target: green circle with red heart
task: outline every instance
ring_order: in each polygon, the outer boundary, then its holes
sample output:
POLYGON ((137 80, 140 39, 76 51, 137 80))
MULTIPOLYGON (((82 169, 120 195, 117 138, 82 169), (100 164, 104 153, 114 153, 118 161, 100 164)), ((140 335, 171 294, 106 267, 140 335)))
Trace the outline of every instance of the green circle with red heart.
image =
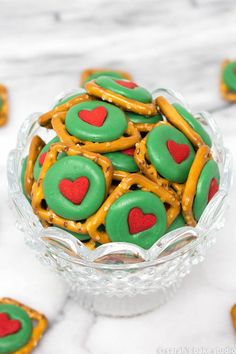
POLYGON ((101 76, 106 76, 111 77, 115 79, 123 79, 124 77, 119 73, 115 71, 97 71, 93 73, 87 77, 83 85, 87 82, 93 80, 94 80, 101 76))
POLYGON ((232 92, 236 92, 236 61, 234 61, 229 63, 228 63, 225 67, 223 71, 223 80, 226 85, 232 92))
POLYGON ((188 111, 182 106, 178 103, 174 103, 173 106, 180 115, 192 128, 195 131, 199 134, 202 139, 204 143, 210 147, 212 146, 212 142, 210 137, 208 133, 205 130, 197 119, 188 111))
POLYGON ((69 109, 66 115, 65 125, 68 132, 72 135, 80 139, 85 141, 98 142, 103 142, 112 141, 117 139, 121 137, 124 133, 128 126, 128 122, 126 117, 123 111, 117 107, 111 104, 105 102, 97 101, 87 101, 78 104, 69 109))
POLYGON ((32 335, 32 322, 27 312, 18 306, 11 304, 0 304, 0 353, 12 353, 18 350, 24 346, 30 339, 32 335))
POLYGON ((135 148, 131 148, 120 151, 102 154, 106 157, 112 162, 113 167, 115 170, 119 170, 127 172, 135 172, 139 171, 139 169, 135 161, 133 155, 134 157, 135 148))
POLYGON ((111 77, 103 76, 99 76, 95 81, 97 85, 103 88, 125 97, 129 99, 141 102, 146 104, 147 103, 151 103, 152 101, 152 97, 151 93, 144 88, 131 81, 123 79, 115 79, 111 77))
POLYGON ((149 158, 151 162, 154 166, 159 174, 163 177, 167 179, 172 182, 182 183, 186 181, 187 177, 195 156, 194 150, 189 140, 185 136, 185 135, 175 128, 170 126, 165 125, 161 125, 156 127, 148 134, 147 139, 147 150, 149 158))
POLYGON ((43 187, 44 197, 49 208, 60 216, 70 220, 83 220, 95 213, 102 203, 105 197, 106 189, 105 177, 100 167, 92 161, 82 156, 67 156, 62 159, 58 160, 55 164, 50 167, 45 176, 43 182, 43 187))
POLYGON ((167 219, 165 206, 161 201, 158 196, 150 192, 138 190, 134 191, 131 191, 123 195, 114 202, 108 211, 105 222, 106 230, 111 241, 116 242, 126 242, 135 244, 145 249, 149 249, 165 232, 166 228, 167 219))
POLYGON ((161 114, 158 114, 154 116, 150 116, 140 115, 133 112, 126 112, 126 114, 130 121, 134 123, 135 124, 154 124, 158 122, 163 120, 161 114))
MULTIPOLYGON (((37 181, 41 171, 42 166, 46 157, 46 155, 51 145, 60 141, 58 137, 56 136, 44 146, 39 155, 35 163, 34 168, 34 179, 37 181)), ((62 157, 66 155, 64 153, 60 153, 58 156, 58 159, 62 158, 62 157)))
POLYGON ((196 220, 199 220, 203 212, 207 205, 213 197, 217 192, 219 188, 220 179, 220 175, 219 168, 217 164, 214 160, 209 160, 205 165, 199 177, 197 185, 196 192, 193 204, 193 213, 196 220))

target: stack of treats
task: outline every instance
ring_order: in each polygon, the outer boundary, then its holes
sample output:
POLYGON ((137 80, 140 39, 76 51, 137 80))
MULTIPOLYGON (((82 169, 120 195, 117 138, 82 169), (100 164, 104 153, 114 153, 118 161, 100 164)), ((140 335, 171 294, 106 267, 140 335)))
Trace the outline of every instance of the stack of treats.
POLYGON ((30 144, 28 156, 24 159, 22 169, 22 188, 34 211, 44 227, 54 226, 66 230, 82 242, 90 249, 94 249, 102 244, 110 242, 126 242, 135 244, 147 250, 167 232, 187 225, 195 226, 207 205, 219 189, 220 177, 219 168, 211 153, 211 139, 206 130, 196 118, 179 103, 170 104, 162 95, 154 99, 146 89, 133 82, 131 76, 126 72, 98 69, 85 70, 81 77, 81 86, 85 89, 60 100, 53 109, 39 117, 38 122, 40 126, 55 131, 55 137, 47 143, 39 136, 34 136, 30 144))

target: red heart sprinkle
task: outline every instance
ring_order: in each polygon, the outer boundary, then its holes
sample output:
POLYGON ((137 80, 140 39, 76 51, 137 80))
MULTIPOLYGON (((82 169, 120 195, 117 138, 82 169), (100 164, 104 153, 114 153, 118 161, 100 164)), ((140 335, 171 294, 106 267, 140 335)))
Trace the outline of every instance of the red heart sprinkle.
POLYGON ((82 110, 78 112, 78 115, 80 119, 89 124, 97 127, 101 127, 103 125, 108 113, 106 108, 102 106, 100 106, 90 110, 92 111, 86 110, 82 110))
POLYGON ((179 164, 188 158, 190 152, 190 148, 188 145, 184 144, 179 144, 172 140, 168 140, 167 143, 167 147, 169 151, 170 154, 175 161, 175 162, 179 164))
POLYGON ((6 313, 0 313, 0 338, 16 333, 21 329, 21 322, 18 320, 10 319, 9 315, 6 313))
POLYGON ((116 83, 120 85, 129 89, 133 89, 139 86, 135 83, 130 81, 120 80, 115 80, 116 83))
POLYGON ((140 208, 136 207, 132 209, 131 209, 128 216, 128 222, 129 230, 130 234, 135 234, 146 230, 150 228, 155 225, 156 221, 156 216, 153 214, 144 214, 140 208))
POLYGON ((42 166, 46 157, 47 153, 48 152, 44 152, 44 153, 40 155, 39 160, 39 165, 42 166))
POLYGON ((208 195, 208 202, 210 202, 210 201, 217 192, 219 190, 219 186, 217 181, 214 177, 211 181, 209 190, 208 195))
POLYGON ((82 176, 73 181, 66 179, 61 180, 59 184, 59 189, 62 195, 69 200, 74 204, 79 205, 83 200, 89 188, 89 181, 87 177, 82 176))
POLYGON ((126 149, 121 151, 122 153, 127 155, 130 156, 134 156, 135 148, 128 148, 130 149, 126 149))

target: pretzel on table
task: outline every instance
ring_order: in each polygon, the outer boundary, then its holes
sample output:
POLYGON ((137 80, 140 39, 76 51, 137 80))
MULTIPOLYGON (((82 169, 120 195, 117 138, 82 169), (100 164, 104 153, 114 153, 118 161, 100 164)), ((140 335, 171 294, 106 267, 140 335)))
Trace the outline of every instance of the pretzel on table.
POLYGON ((1 106, 0 111, 0 127, 6 124, 8 119, 8 95, 7 88, 3 85, 0 84, 0 101, 1 99, 0 106, 1 106))
POLYGON ((14 305, 20 308, 27 313, 29 317, 34 324, 32 330, 32 334, 28 342, 21 348, 14 352, 14 354, 27 354, 31 352, 36 346, 47 328, 48 324, 47 318, 42 314, 19 302, 10 298, 1 298, 0 300, 0 304, 14 305))
POLYGON ((230 91, 230 90, 224 82, 223 79, 223 72, 225 68, 230 62, 230 60, 224 60, 221 67, 222 76, 220 84, 220 92, 222 96, 222 97, 228 101, 232 102, 236 102, 236 92, 234 92, 230 91))

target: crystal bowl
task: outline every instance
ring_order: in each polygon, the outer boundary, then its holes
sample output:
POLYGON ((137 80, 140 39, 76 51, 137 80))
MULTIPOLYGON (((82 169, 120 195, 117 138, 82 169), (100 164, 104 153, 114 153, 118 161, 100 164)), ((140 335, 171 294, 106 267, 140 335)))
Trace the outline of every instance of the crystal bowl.
MULTIPOLYGON (((201 112, 194 115, 204 126, 213 139, 212 153, 220 168, 221 180, 219 190, 207 206, 196 227, 183 227, 166 234, 157 241, 149 250, 145 250, 135 245, 127 243, 110 243, 102 245, 95 250, 89 250, 77 239, 65 231, 55 227, 43 228, 37 217, 33 213, 31 206, 23 193, 21 185, 21 169, 23 160, 27 153, 30 141, 33 135, 38 134, 47 142, 52 138, 52 131, 42 128, 38 125, 37 119, 42 113, 34 113, 25 120, 18 134, 16 148, 10 152, 8 160, 8 179, 10 204, 16 216, 17 227, 24 232, 26 242, 36 253, 41 262, 51 268, 66 281, 69 294, 73 297, 85 308, 97 314, 112 316, 131 316, 150 311, 165 302, 173 295, 185 276, 191 271, 192 266, 204 260, 207 248, 215 242, 215 232, 224 226, 228 196, 232 178, 232 170, 230 152, 224 147, 222 137, 212 117, 207 112, 201 112)), ((189 110, 183 98, 175 92, 167 89, 158 89, 153 92, 154 99, 157 95, 162 95, 172 102, 179 102, 189 110)), ((55 103, 64 98, 81 91, 82 89, 66 91, 58 97, 55 103)))

